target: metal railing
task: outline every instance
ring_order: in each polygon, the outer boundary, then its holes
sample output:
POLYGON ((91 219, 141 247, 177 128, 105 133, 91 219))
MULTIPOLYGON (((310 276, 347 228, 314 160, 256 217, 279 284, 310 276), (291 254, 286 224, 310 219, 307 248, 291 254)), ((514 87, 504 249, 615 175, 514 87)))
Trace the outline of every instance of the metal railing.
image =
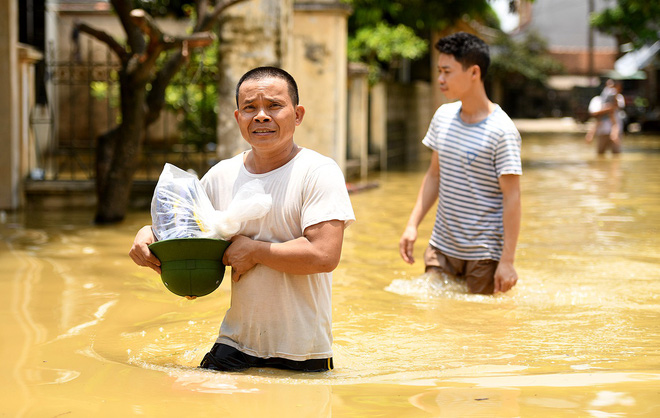
MULTIPOLYGON (((53 180, 66 181, 93 180, 95 176, 95 152, 97 137, 117 125, 119 116, 119 82, 117 78, 119 63, 104 45, 90 39, 85 44, 84 60, 80 55, 61 61, 47 59, 45 76, 50 96, 47 104, 35 109, 35 117, 31 118, 31 126, 35 135, 48 138, 37 138, 36 143, 44 145, 37 151, 41 167, 31 171, 41 180, 53 180)), ((156 181, 166 161, 184 169, 194 169, 201 177, 215 161, 214 141, 204 148, 183 143, 179 122, 181 115, 171 110, 164 110, 158 121, 147 129, 140 158, 140 164, 135 176, 136 180, 156 181)))

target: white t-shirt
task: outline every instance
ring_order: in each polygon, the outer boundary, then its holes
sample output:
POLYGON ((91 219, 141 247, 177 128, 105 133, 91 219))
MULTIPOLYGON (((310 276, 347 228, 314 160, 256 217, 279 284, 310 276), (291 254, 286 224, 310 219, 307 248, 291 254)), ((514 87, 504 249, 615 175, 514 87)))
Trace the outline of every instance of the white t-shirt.
MULTIPOLYGON (((332 357, 331 312, 331 273, 304 275, 287 274, 258 264, 232 285, 231 305, 223 320, 217 342, 229 345, 247 354, 261 358, 280 357, 298 361, 332 357)), ((243 153, 217 164, 200 180, 216 210, 225 210, 240 186, 256 178, 263 182, 265 191, 274 200, 271 209, 263 218, 244 223, 238 233, 256 240, 278 243, 300 238, 307 227, 326 221, 341 220, 348 226, 355 219, 342 172, 333 160, 304 147, 289 163, 268 173, 252 174, 243 165, 243 153)))
MULTIPOLYGON (((589 111, 592 113, 600 110, 608 103, 616 104, 617 108, 614 113, 615 118, 620 132, 623 132, 623 117, 621 109, 625 108, 625 101, 624 96, 614 91, 607 96, 605 90, 603 95, 594 97, 592 100, 593 102, 597 97, 599 100, 598 106, 594 105, 594 110, 592 110, 592 104, 589 105, 589 111)), ((610 135, 612 128, 612 122, 609 115, 602 115, 597 121, 596 135, 610 135)))
POLYGON ((506 174, 521 175, 521 137, 513 122, 498 105, 484 120, 474 124, 464 123, 460 117, 461 101, 443 105, 436 111, 423 142, 428 147, 438 152, 440 175, 439 196, 435 222, 430 241, 431 245, 448 255, 463 260, 500 259, 503 245, 503 197, 499 184, 499 177, 506 174))

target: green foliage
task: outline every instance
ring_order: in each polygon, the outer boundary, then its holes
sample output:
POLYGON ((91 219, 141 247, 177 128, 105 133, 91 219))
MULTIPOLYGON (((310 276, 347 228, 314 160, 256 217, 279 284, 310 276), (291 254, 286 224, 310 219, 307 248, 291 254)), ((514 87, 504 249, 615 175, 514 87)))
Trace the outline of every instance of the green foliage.
MULTIPOLYGON (((101 101, 107 100, 111 108, 118 108, 120 104, 120 86, 118 82, 118 77, 116 69, 110 72, 110 82, 106 81, 92 81, 90 84, 90 94, 93 99, 101 101)), ((115 118, 117 124, 121 123, 121 112, 117 112, 115 118)))
POLYGON ((361 61, 368 65, 370 82, 376 82, 383 71, 396 66, 401 59, 421 59, 429 50, 428 40, 432 31, 445 29, 455 23, 466 15, 484 22, 490 26, 499 26, 499 21, 488 3, 488 0, 447 0, 439 1, 417 0, 345 0, 353 9, 353 13, 349 18, 348 26, 349 30, 348 57, 350 61, 361 61))
POLYGON ((373 27, 365 27, 358 30, 354 37, 350 38, 348 44, 348 60, 353 61, 363 61, 369 66, 369 80, 373 83, 378 80, 382 63, 394 63, 402 58, 414 60, 419 58, 429 49, 426 41, 416 36, 412 29, 401 24, 394 27, 382 22, 373 27))
POLYGON ((187 7, 194 4, 196 0, 134 0, 135 8, 143 9, 151 15, 156 17, 172 15, 180 18, 188 16, 188 11, 187 7))
POLYGON ((444 29, 451 25, 465 15, 475 18, 483 17, 492 11, 487 0, 446 0, 440 1, 418 0, 345 0, 355 11, 349 19, 349 32, 354 33, 360 28, 377 25, 382 22, 392 25, 402 24, 414 29, 418 33, 444 29))
MULTIPOLYGON (((217 126, 217 101, 218 97, 217 82, 217 45, 204 52, 191 51, 191 60, 190 65, 181 70, 175 77, 165 91, 165 100, 167 108, 174 111, 179 116, 179 127, 182 142, 186 144, 193 144, 199 149, 216 140, 217 126)), ((115 108, 119 107, 119 85, 117 81, 116 72, 112 82, 100 81, 94 81, 90 83, 91 96, 97 100, 108 100, 111 107, 115 108)), ((121 123, 121 113, 117 112, 117 123, 121 123)))
POLYGON ((178 73, 167 88, 165 98, 167 107, 175 111, 180 117, 179 128, 181 132, 183 142, 187 144, 194 144, 200 149, 212 142, 216 141, 217 128, 218 98, 218 40, 206 49, 199 51, 195 50, 190 52, 190 63, 178 73))
POLYGON ((546 81, 549 75, 561 73, 564 67, 549 55, 546 41, 537 34, 532 32, 519 42, 503 34, 499 36, 491 48, 491 65, 489 69, 489 75, 506 81, 508 85, 516 84, 520 85, 529 82, 540 84, 546 81))
MULTIPOLYGON (((180 70, 167 87, 165 91, 165 106, 176 114, 182 143, 195 145, 199 150, 217 139, 218 67, 218 43, 217 38, 212 45, 202 50, 192 48, 189 52, 189 63, 180 70)), ((119 85, 116 71, 112 71, 111 82, 95 81, 90 84, 91 93, 92 97, 98 100, 109 100, 110 107, 119 108, 120 100, 119 85)), ((190 5, 183 5, 183 10, 188 16, 195 15, 190 5)), ((158 68, 170 57, 164 53, 159 59, 158 68)), ((117 123, 121 123, 121 112, 117 113, 117 123)), ((164 4, 165 0, 153 3, 164 4)), ((152 89, 149 83, 147 90, 152 89)))
POLYGON ((660 29, 660 3, 656 0, 617 0, 616 5, 601 12, 592 14, 590 21, 592 26, 604 33, 616 36, 618 40, 621 44, 631 42, 638 47, 650 42, 654 42, 660 39, 659 33, 660 29))

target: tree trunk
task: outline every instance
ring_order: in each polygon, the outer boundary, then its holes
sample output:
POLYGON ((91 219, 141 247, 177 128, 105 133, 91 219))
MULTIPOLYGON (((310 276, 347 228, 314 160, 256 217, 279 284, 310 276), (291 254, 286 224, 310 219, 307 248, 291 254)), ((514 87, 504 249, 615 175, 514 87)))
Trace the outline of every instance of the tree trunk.
POLYGON ((200 0, 197 11, 203 23, 198 22, 192 35, 183 37, 164 36, 152 19, 142 11, 135 11, 130 0, 110 0, 127 34, 127 47, 123 46, 107 33, 84 24, 77 24, 75 29, 89 34, 108 45, 117 55, 122 63, 122 69, 119 74, 119 81, 121 92, 121 123, 115 128, 97 138, 96 169, 96 186, 97 206, 95 223, 113 223, 122 221, 128 209, 133 178, 139 162, 139 158, 146 127, 156 121, 163 107, 165 89, 178 69, 185 63, 185 56, 181 49, 206 47, 212 42, 212 36, 200 32, 209 30, 220 14, 228 7, 245 0, 222 0, 209 11, 206 0, 200 0), (180 49, 153 78, 158 57, 166 50, 180 49), (149 81, 152 85, 151 94, 145 88, 149 81), (145 43, 145 34, 149 41, 145 43))
POLYGON ((121 108, 122 120, 119 126, 98 138, 97 151, 96 181, 97 209, 95 219, 95 223, 115 223, 123 220, 129 205, 130 195, 134 174, 139 162, 139 157, 145 130, 145 90, 144 85, 137 85, 130 80, 130 76, 123 75, 129 79, 121 82, 121 108))

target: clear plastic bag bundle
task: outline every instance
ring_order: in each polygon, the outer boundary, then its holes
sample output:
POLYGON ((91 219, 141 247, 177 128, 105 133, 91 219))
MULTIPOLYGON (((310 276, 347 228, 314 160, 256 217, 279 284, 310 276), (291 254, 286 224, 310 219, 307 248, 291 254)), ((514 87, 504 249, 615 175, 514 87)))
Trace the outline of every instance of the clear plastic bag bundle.
POLYGON ((238 232, 243 222, 263 217, 270 209, 272 205, 272 197, 265 193, 262 182, 258 180, 252 180, 241 187, 225 211, 218 211, 214 209, 200 182, 196 176, 167 163, 160 176, 151 202, 152 228, 157 241, 178 238, 216 238, 228 240, 238 232))
POLYGON ((266 215, 272 206, 272 197, 265 193, 263 183, 259 180, 255 179, 241 186, 225 211, 216 211, 209 223, 210 230, 218 237, 224 239, 228 239, 235 235, 240 229, 242 223, 249 220, 258 219, 266 215))

